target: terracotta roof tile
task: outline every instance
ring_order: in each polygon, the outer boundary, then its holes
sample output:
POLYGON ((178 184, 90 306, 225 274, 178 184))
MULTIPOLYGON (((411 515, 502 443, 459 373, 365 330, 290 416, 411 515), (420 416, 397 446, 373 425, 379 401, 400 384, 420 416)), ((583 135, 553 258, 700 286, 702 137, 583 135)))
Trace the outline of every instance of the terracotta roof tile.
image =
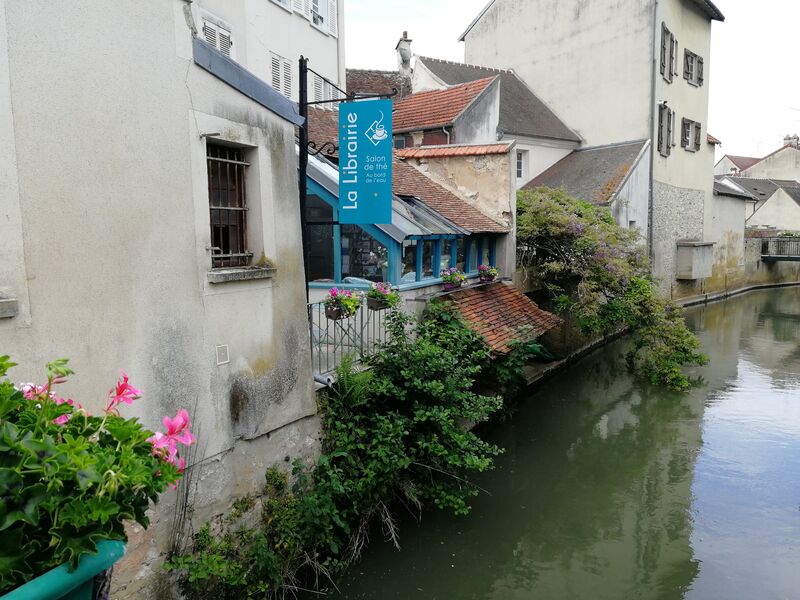
POLYGON ((350 93, 367 93, 378 94, 391 93, 393 88, 398 90, 398 97, 402 98, 410 94, 412 88, 410 78, 401 74, 397 71, 388 71, 357 69, 347 69, 346 74, 346 90, 350 93))
POLYGON ((401 149, 397 151, 397 155, 402 158, 424 158, 491 155, 508 153, 511 148, 512 144, 508 143, 500 143, 488 145, 458 145, 436 146, 425 146, 401 149))
POLYGON ((721 141, 717 138, 709 133, 707 133, 707 141, 709 144, 720 145, 721 145, 721 141))
POLYGON ((757 163, 761 161, 761 159, 756 157, 751 157, 731 155, 725 155, 741 170, 745 170, 757 163))
POLYGON ((559 317, 540 308, 513 285, 497 283, 491 285, 469 288, 449 294, 446 299, 452 302, 471 329, 482 336, 492 351, 498 354, 507 354, 511 349, 509 343, 515 340, 532 340, 563 323, 559 317))
POLYGON ((436 183, 414 167, 400 160, 395 160, 393 164, 393 190, 395 194, 416 197, 423 201, 428 206, 455 224, 474 233, 507 233, 509 229, 495 221, 448 190, 436 183))
POLYGON ((413 94, 394 103, 393 122, 393 132, 413 131, 444 127, 452 124, 457 117, 494 81, 497 77, 488 77, 479 80, 455 86, 442 90, 435 90, 413 94))

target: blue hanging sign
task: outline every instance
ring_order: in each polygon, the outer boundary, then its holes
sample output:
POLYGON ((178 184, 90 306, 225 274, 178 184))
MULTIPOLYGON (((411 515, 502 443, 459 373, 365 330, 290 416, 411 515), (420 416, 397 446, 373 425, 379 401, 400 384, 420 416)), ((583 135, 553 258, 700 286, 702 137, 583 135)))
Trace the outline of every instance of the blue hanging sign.
POLYGON ((343 224, 391 224, 392 211, 392 100, 365 100, 341 103, 339 109, 339 222, 343 224))

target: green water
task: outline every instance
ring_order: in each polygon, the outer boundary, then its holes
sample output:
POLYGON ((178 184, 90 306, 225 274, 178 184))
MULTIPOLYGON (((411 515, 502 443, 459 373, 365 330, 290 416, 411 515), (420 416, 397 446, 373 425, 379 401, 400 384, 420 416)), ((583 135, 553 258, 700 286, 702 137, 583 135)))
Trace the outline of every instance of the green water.
POLYGON ((429 510, 419 523, 409 515, 401 517, 401 552, 375 535, 363 558, 339 584, 338 599, 479 599, 484 600, 559 599, 800 599, 800 288, 752 293, 727 302, 688 311, 689 319, 712 363, 695 371, 706 383, 686 395, 665 392, 631 381, 620 357, 625 341, 606 347, 531 392, 508 421, 484 427, 481 434, 507 448, 494 471, 478 480, 487 491, 475 501, 472 515, 464 518, 429 510))

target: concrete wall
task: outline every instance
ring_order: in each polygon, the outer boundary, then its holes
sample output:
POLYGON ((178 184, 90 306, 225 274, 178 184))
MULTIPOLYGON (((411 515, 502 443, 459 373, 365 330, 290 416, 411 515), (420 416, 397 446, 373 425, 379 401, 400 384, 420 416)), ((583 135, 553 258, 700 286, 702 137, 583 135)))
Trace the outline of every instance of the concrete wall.
POLYGON ((739 171, 738 166, 731 161, 726 154, 716 165, 713 170, 713 176, 721 176, 738 175, 739 171))
POLYGON ((629 228, 633 224, 640 231, 643 244, 646 242, 649 224, 650 163, 651 159, 650 149, 646 146, 639 161, 633 168, 627 179, 617 193, 610 207, 616 222, 622 227, 629 228))
POLYGON ((800 150, 793 147, 787 147, 757 163, 748 169, 741 172, 742 176, 757 178, 786 179, 800 181, 800 150))
MULTIPOLYGON (((97 413, 119 367, 125 369, 145 396, 122 412, 141 417, 148 427, 159 427, 161 417, 183 406, 190 410, 201 442, 191 473, 198 486, 193 499, 195 526, 226 508, 233 495, 259 491, 266 466, 287 456, 314 454, 317 433, 303 289, 293 126, 192 64, 191 36, 180 0, 151 0, 100 6, 89 0, 56 0, 34 6, 21 2, 6 2, 7 45, 0 20, 0 69, 8 67, 14 111, 12 132, 9 104, 0 104, 0 126, 10 137, 1 151, 5 160, 16 154, 18 194, 0 194, 0 227, 11 229, 13 244, 0 244, 1 278, 0 285, 21 300, 21 316, 0 321, 1 353, 9 353, 21 364, 13 372, 14 379, 41 381, 46 360, 66 356, 78 374, 63 390, 97 413), (208 282, 210 233, 204 132, 220 133, 219 138, 245 147, 249 162, 249 234, 253 251, 261 250, 278 265, 273 279, 212 285, 208 282), (231 362, 217 366, 216 346, 228 345, 231 362), (18 243, 20 219, 25 252, 18 243)), ((152 587, 160 575, 159 558, 167 549, 174 493, 168 492, 154 514, 151 529, 132 538, 131 553, 114 572, 119 598, 166 597, 152 587)), ((0 97, 8 97, 8 81, 0 70, 0 97)), ((13 183, 14 173, 3 159, 2 178, 13 183)))
MULTIPOLYGON (((269 0, 194 0, 194 11, 197 17, 205 10, 231 24, 234 38, 234 58, 264 81, 271 82, 271 52, 290 60, 292 67, 292 99, 297 102, 299 91, 298 59, 302 53, 309 60, 309 66, 345 90, 344 0, 338 0, 338 35, 334 36, 313 24, 300 13, 288 11, 280 5, 269 0)), ((313 94, 313 75, 309 75, 310 94, 313 94)))
MULTIPOLYGON (((522 151, 527 152, 527 161, 523 167, 523 177, 516 180, 516 187, 519 189, 550 167, 569 154, 578 147, 577 143, 518 136, 507 135, 502 139, 505 141, 516 140, 515 152, 522 151)), ((512 162, 516 174, 516 156, 512 156, 512 162)))
POLYGON ((800 205, 780 187, 767 201, 760 205, 754 213, 747 218, 747 226, 764 227, 774 227, 779 230, 800 231, 800 205))
POLYGON ((746 202, 739 198, 714 194, 712 198, 713 211, 711 221, 707 224, 707 228, 710 232, 706 239, 714 242, 712 276, 703 282, 704 290, 709 291, 720 291, 746 285, 744 246, 744 225, 746 210, 746 202))
POLYGON ((455 121, 453 125, 453 134, 452 142, 460 144, 487 144, 496 142, 499 119, 500 97, 500 80, 496 79, 473 101, 455 121))
POLYGON ((514 70, 590 146, 616 142, 622 139, 640 139, 649 137, 653 14, 653 0, 595 0, 591 2, 556 2, 552 0, 499 0, 493 5, 465 37, 465 59, 467 63, 514 70))
POLYGON ((503 236, 498 240, 497 253, 497 265, 504 275, 513 273, 516 267, 516 249, 515 222, 516 216, 515 153, 513 145, 505 154, 481 156, 430 158, 407 161, 429 177, 467 202, 511 229, 511 233, 503 236))

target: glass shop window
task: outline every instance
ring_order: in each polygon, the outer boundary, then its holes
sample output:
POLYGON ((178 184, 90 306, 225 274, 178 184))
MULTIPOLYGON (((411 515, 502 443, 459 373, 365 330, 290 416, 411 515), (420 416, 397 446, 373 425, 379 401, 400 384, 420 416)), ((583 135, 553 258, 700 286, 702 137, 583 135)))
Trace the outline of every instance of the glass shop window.
POLYGON ((402 265, 402 274, 401 281, 405 283, 416 281, 416 264, 417 242, 416 240, 404 240, 403 244, 402 265))
POLYGON ((388 249, 359 227, 355 225, 341 225, 342 253, 342 278, 353 277, 370 280, 375 282, 384 281, 388 278, 388 249))

